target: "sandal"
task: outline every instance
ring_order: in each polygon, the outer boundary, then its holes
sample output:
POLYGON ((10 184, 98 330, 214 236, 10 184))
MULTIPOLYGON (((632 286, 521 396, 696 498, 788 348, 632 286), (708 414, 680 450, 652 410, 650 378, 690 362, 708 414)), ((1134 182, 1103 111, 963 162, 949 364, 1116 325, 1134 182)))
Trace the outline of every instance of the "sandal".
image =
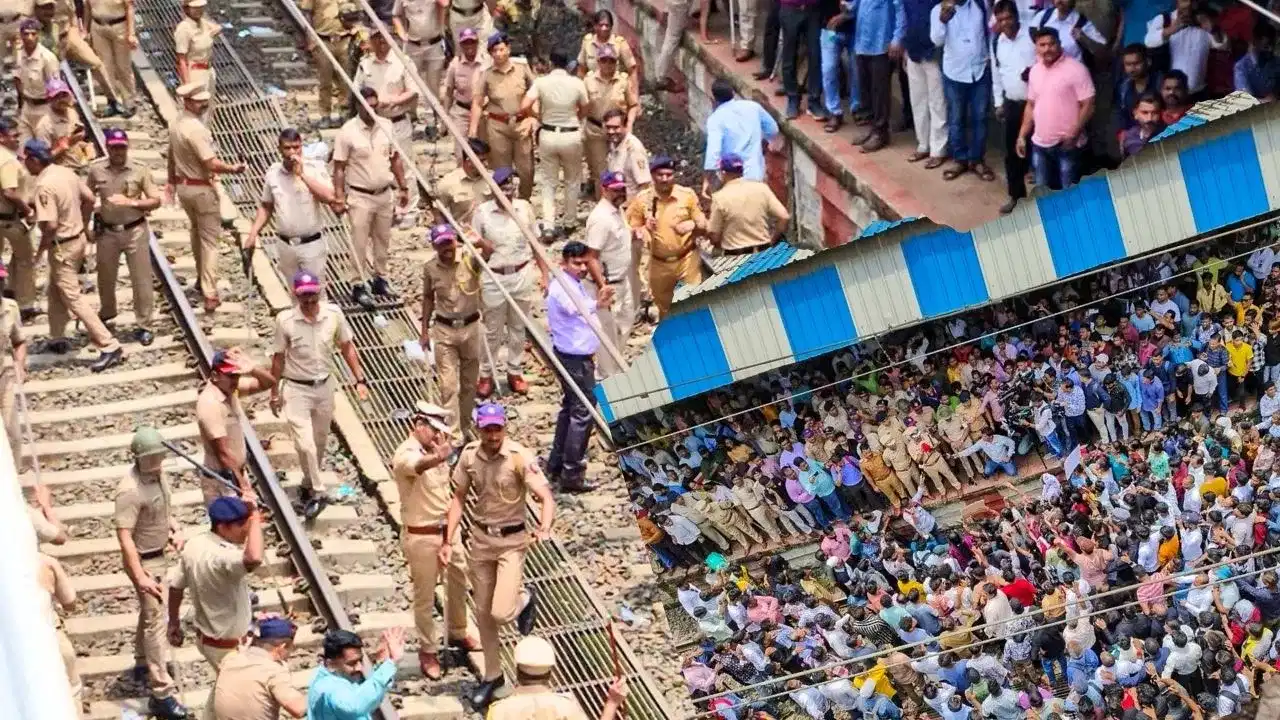
POLYGON ((995 174, 990 168, 983 163, 977 163, 972 168, 973 172, 983 181, 990 182, 995 179, 995 174))
POLYGON ((935 169, 946 162, 946 158, 942 157, 931 157, 923 166, 925 169, 930 170, 935 169))
POLYGON ((929 157, 928 152, 917 151, 908 156, 907 161, 909 163, 915 163, 925 159, 929 157))
POLYGON ((965 174, 970 171, 970 167, 966 164, 962 163, 958 163, 944 171, 943 176, 944 180, 951 181, 965 174))

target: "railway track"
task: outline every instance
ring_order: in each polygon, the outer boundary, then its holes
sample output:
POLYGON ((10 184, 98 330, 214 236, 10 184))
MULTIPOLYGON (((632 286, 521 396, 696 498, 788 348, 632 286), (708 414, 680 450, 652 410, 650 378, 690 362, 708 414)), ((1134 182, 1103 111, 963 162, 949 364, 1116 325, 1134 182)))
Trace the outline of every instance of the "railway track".
MULTIPOLYGON (((239 274, 235 254, 224 253, 220 260, 224 295, 232 298, 212 316, 194 312, 185 292, 195 264, 189 255, 185 216, 177 208, 163 207, 152 214, 151 255, 159 292, 154 343, 148 347, 127 342, 125 363, 102 374, 91 374, 84 362, 90 350, 63 356, 31 354, 25 389, 32 435, 23 454, 39 458, 39 481, 50 489, 56 512, 68 530, 69 542, 43 548, 65 564, 80 601, 66 619, 66 631, 77 651, 88 718, 119 718, 123 709, 145 712, 148 686, 132 677, 137 606, 132 585, 125 574, 112 523, 114 490, 131 463, 129 444, 136 425, 154 425, 166 439, 193 450, 199 445, 194 415, 195 397, 214 349, 236 345, 246 348, 262 363, 266 359, 259 347, 263 326, 244 310, 249 285, 239 274)), ((353 627, 343 605, 354 599, 395 592, 391 579, 371 571, 379 552, 375 542, 351 537, 359 514, 353 506, 331 505, 305 530, 290 504, 300 480, 280 471, 296 467, 296 455, 283 433, 284 421, 268 412, 263 401, 248 399, 244 421, 251 469, 269 518, 266 563, 250 578, 259 611, 295 612, 300 624, 295 670, 301 684, 325 627, 353 627)), ((197 473, 175 457, 165 463, 173 489, 172 508, 187 536, 207 525, 197 473)), ((172 659, 182 701, 192 707, 203 706, 214 675, 190 641, 173 652, 172 659)), ((163 172, 155 118, 143 113, 122 125, 130 132, 132 158, 163 172)), ((126 331, 134 322, 128 274, 123 272, 117 330, 126 331)), ((48 327, 39 319, 27 329, 30 337, 45 337, 48 327)), ((82 111, 99 141, 102 129, 82 111)), ((83 111, 88 102, 76 86, 83 111)))

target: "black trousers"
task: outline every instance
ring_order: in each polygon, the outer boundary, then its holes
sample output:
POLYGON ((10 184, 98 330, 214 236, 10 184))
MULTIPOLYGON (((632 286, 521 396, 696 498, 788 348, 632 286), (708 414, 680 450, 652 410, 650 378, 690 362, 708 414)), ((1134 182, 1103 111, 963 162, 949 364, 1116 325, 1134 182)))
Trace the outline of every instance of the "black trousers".
POLYGON ((804 43, 804 51, 808 54, 806 80, 811 109, 823 109, 821 79, 820 15, 814 6, 784 6, 778 11, 782 33, 782 52, 781 65, 784 91, 789 99, 798 100, 800 91, 797 74, 797 54, 800 49, 799 43, 804 43))
POLYGON ((769 0, 769 5, 765 20, 763 46, 762 65, 762 72, 772 73, 775 69, 781 35, 780 14, 780 4, 778 0, 769 0))
MULTIPOLYGON (((583 484, 586 467, 586 453, 593 426, 591 409, 582 404, 565 379, 561 378, 563 396, 557 419, 552 449, 548 461, 548 473, 551 479, 558 480, 563 487, 573 487, 583 484)), ((578 387, 594 406, 595 365, 593 355, 571 355, 556 350, 555 354, 565 368, 573 383, 578 387)))
POLYGON ((1004 104, 1003 136, 1005 157, 1004 164, 1008 196, 1014 199, 1021 199, 1027 196, 1025 176, 1029 168, 1029 159, 1018 157, 1016 150, 1016 145, 1026 104, 1025 101, 1006 100, 1004 104))
POLYGON ((891 101, 891 61, 887 54, 879 55, 857 55, 857 67, 859 74, 859 90, 864 108, 870 112, 870 123, 873 131, 887 136, 889 132, 889 124, 891 101))

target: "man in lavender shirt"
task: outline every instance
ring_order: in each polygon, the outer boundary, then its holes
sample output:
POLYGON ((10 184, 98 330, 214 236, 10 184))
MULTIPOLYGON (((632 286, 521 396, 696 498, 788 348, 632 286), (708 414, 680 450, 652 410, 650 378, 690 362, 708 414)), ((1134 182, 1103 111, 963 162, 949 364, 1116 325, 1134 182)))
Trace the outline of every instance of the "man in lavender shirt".
MULTIPOLYGON (((594 356, 599 346, 599 339, 568 293, 572 291, 593 315, 596 308, 596 298, 583 287, 583 279, 588 273, 589 248, 581 242, 573 241, 566 244, 562 250, 563 268, 572 290, 567 290, 558 282, 549 283, 547 298, 547 319, 555 353, 571 379, 594 406, 595 363, 594 356)), ((548 460, 547 475, 562 491, 576 493, 593 491, 596 487, 585 479, 586 453, 593 424, 591 410, 580 401, 566 379, 561 378, 563 396, 557 420, 552 450, 548 460)))

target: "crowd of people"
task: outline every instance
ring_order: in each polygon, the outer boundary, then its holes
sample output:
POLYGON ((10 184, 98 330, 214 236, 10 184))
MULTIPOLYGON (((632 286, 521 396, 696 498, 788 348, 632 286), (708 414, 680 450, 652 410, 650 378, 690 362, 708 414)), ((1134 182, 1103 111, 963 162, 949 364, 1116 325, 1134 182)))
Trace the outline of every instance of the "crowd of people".
POLYGON ((1280 540, 1280 392, 1280 276, 1273 225, 1112 268, 1052 290, 777 371, 664 411, 622 441, 641 444, 623 455, 641 531, 664 568, 706 562, 708 575, 685 573, 676 595, 698 628, 699 644, 682 668, 697 708, 719 718, 914 718, 1025 720, 1246 717, 1279 659, 1280 576, 1274 548, 1280 540), (967 507, 960 525, 945 528, 922 501, 980 476, 995 476, 1001 494, 967 507), (1064 460, 1063 470, 1018 477, 1019 456, 1035 451, 1064 460), (790 563, 774 552, 761 562, 737 556, 760 551, 811 542, 814 553, 790 563))

